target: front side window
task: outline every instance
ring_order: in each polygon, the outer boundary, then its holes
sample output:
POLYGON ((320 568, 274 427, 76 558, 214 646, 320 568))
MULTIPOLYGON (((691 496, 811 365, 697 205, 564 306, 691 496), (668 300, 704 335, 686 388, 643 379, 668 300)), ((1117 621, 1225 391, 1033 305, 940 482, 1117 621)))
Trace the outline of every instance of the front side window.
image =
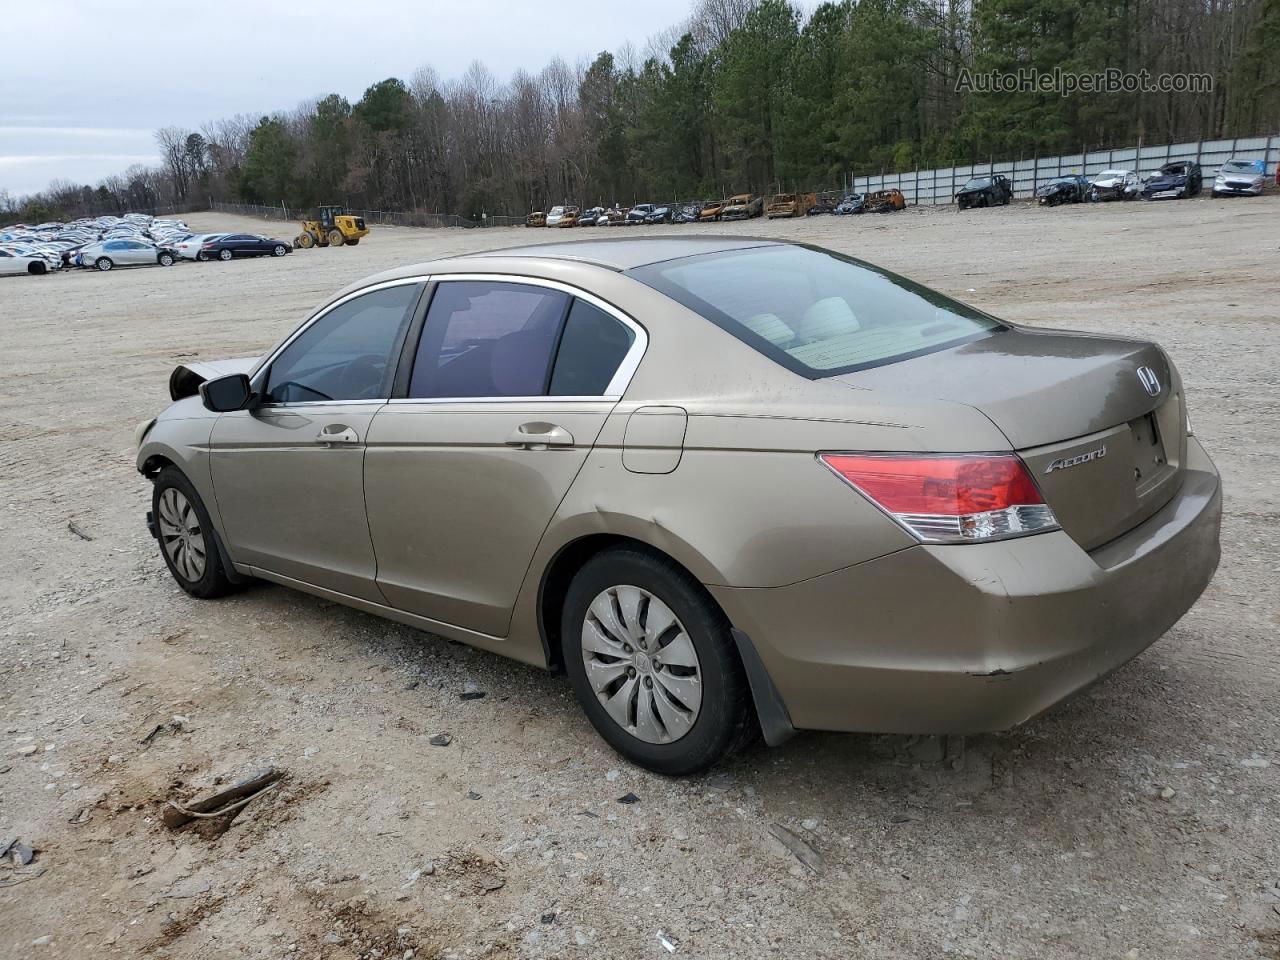
POLYGON ((268 402, 283 403, 370 400, 387 398, 396 357, 421 287, 417 284, 401 284, 367 293, 340 304, 318 319, 275 358, 268 375, 266 398, 268 402))
POLYGON ((777 245, 671 260, 633 269, 630 275, 683 304, 788 369, 812 379, 890 363, 984 337, 1006 329, 999 321, 930 289, 866 263, 831 252, 791 245, 777 245))
POLYGON ((413 398, 446 398, 539 396, 547 393, 548 377, 559 333, 571 300, 567 293, 535 285, 494 281, 446 281, 438 285, 431 302, 414 363, 408 395, 413 398))

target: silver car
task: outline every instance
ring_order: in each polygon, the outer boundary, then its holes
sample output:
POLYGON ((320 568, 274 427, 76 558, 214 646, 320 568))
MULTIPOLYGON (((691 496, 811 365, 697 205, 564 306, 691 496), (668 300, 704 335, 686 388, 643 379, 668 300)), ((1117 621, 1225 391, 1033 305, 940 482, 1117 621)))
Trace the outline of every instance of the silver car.
POLYGON ((102 241, 82 247, 78 255, 81 266, 94 268, 104 272, 119 266, 153 265, 172 266, 176 260, 175 253, 170 248, 160 247, 143 240, 116 238, 102 241))

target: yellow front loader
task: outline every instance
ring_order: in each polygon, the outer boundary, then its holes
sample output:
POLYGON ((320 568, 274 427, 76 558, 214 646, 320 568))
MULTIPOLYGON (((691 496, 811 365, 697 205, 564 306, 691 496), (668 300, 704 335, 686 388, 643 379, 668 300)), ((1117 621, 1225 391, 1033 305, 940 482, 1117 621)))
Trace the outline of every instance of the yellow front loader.
POLYGON ((301 221, 302 231, 295 239, 294 244, 296 248, 327 247, 340 247, 344 245, 357 245, 361 238, 368 235, 369 231, 363 218, 346 213, 345 208, 338 205, 319 206, 316 219, 301 221))

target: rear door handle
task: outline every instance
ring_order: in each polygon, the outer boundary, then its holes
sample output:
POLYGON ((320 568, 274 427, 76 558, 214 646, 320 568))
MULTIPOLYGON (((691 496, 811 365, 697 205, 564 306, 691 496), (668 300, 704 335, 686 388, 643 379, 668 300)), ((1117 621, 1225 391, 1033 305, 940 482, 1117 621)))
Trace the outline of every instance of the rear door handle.
POLYGON ((555 447, 573 447, 575 438, 565 428, 546 422, 529 422, 519 425, 506 440, 506 444, 517 448, 533 450, 543 450, 555 447))
POLYGON ((331 447, 355 445, 359 443, 359 436, 353 428, 342 424, 327 424, 315 438, 316 443, 331 447))

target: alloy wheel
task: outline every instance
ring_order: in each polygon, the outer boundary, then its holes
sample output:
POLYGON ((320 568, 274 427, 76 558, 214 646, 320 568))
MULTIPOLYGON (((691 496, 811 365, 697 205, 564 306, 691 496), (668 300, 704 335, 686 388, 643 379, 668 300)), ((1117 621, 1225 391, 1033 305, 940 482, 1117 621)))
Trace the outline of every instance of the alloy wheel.
POLYGON ((643 588, 619 584, 600 592, 590 604, 582 628, 582 656, 591 689, 614 722, 633 736, 648 743, 673 743, 689 732, 698 718, 702 697, 702 673, 694 643, 676 615, 661 599, 643 588))
POLYGON ((161 543, 173 566, 184 578, 193 583, 201 580, 205 572, 207 556, 207 547, 199 517, 191 503, 182 492, 174 487, 169 487, 160 494, 158 509, 158 520, 161 543))

